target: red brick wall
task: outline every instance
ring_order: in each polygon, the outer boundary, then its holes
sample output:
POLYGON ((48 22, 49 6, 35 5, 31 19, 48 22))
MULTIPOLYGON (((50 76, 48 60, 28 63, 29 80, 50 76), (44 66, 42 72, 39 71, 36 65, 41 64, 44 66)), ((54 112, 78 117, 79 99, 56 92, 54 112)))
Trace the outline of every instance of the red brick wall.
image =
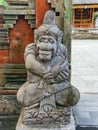
POLYGON ((34 37, 33 30, 31 29, 29 24, 23 19, 19 19, 15 26, 14 25, 13 29, 10 30, 10 35, 9 33, 10 39, 10 63, 24 63, 24 56, 23 56, 26 45, 34 41, 34 37))
MULTIPOLYGON (((13 28, 9 30, 10 47, 10 48, 9 52, 8 50, 0 50, 0 64, 8 63, 15 64, 23 64, 24 62, 24 52, 26 45, 34 41, 34 30, 30 28, 30 26, 26 20, 22 19, 18 19, 17 23, 15 24, 13 28)), ((43 22, 44 15, 47 10, 51 9, 51 5, 47 3, 47 0, 36 0, 36 28, 38 28, 43 22)))
POLYGON ((47 0, 36 0, 36 28, 37 28, 42 24, 45 12, 50 9, 51 9, 51 5, 47 3, 47 0))

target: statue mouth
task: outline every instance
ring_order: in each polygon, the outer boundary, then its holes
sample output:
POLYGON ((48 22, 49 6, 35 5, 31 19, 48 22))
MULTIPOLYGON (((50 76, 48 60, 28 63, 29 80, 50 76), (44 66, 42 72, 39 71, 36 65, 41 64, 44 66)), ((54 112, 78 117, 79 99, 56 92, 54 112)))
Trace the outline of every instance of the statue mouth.
POLYGON ((46 50, 39 50, 39 54, 44 55, 52 55, 52 51, 50 50, 44 51, 46 50))
POLYGON ((52 56, 52 50, 39 50, 38 52, 40 60, 41 59, 46 60, 50 60, 52 56))

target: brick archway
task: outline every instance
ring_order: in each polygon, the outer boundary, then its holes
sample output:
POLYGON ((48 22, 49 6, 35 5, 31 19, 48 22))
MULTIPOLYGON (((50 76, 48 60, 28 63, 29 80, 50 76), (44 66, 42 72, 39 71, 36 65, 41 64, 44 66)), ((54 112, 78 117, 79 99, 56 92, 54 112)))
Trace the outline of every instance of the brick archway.
POLYGON ((19 19, 15 25, 14 25, 13 29, 10 29, 9 38, 10 36, 10 63, 24 63, 24 58, 23 56, 26 45, 34 41, 34 36, 33 29, 30 28, 30 26, 27 21, 23 19, 19 19))

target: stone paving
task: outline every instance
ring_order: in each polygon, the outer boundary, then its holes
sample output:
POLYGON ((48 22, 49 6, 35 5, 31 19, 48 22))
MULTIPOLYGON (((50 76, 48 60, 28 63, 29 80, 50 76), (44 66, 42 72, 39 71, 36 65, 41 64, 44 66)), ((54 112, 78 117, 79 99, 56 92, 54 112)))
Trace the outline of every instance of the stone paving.
POLYGON ((98 127, 98 94, 82 94, 79 102, 74 108, 73 110, 74 110, 75 119, 77 124, 78 125, 82 127, 98 127))
POLYGON ((78 88, 81 94, 81 97, 79 103, 75 106, 73 110, 74 112, 76 123, 76 125, 80 126, 85 129, 85 127, 89 127, 92 130, 98 129, 98 40, 72 40, 72 72, 71 81, 72 85, 73 85, 78 88))

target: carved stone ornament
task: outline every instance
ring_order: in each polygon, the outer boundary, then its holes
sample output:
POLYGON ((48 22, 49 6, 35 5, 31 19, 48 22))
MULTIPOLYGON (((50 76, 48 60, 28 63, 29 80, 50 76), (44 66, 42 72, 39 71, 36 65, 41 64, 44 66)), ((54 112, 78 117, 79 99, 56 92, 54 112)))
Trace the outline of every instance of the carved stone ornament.
MULTIPOLYGON (((69 74, 69 70, 68 55, 67 48, 60 42, 62 42, 63 32, 59 30, 55 23, 55 13, 50 10, 46 12, 43 23, 39 28, 34 31, 35 35, 35 43, 31 43, 26 47, 24 56, 26 69, 27 69, 27 82, 20 87, 17 94, 17 99, 23 106, 19 120, 17 125, 16 130, 36 130, 33 128, 39 128, 42 130, 46 129, 55 130, 52 128, 58 127, 59 130, 61 126, 62 125, 67 127, 71 122, 71 112, 70 107, 75 105, 78 101, 80 96, 78 90, 74 87, 68 82, 69 74)), ((69 128, 65 130, 74 130, 73 128, 69 128)))

